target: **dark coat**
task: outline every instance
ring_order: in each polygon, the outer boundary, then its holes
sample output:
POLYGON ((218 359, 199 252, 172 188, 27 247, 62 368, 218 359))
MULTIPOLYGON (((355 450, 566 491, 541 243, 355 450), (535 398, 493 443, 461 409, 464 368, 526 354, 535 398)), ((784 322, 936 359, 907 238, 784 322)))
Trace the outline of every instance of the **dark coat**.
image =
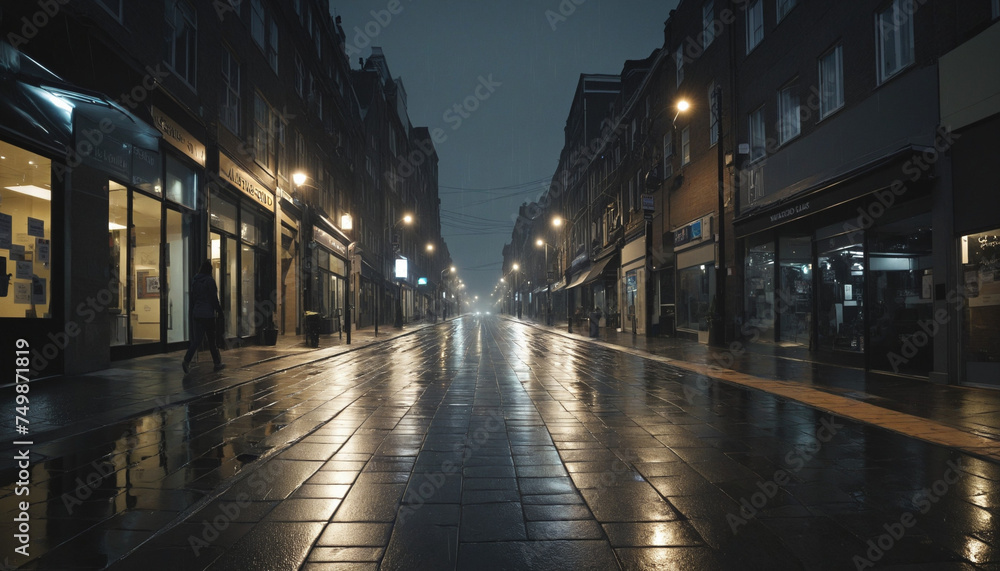
POLYGON ((194 318, 214 318, 217 312, 222 315, 222 308, 219 301, 217 285, 211 275, 199 273, 195 275, 190 292, 191 311, 194 318))

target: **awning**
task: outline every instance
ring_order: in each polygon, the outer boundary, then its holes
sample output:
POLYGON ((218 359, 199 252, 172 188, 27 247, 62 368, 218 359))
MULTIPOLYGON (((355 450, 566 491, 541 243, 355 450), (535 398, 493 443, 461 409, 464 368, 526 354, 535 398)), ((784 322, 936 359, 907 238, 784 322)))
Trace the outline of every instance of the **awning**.
POLYGON ((566 287, 566 282, 565 277, 558 282, 554 284, 552 284, 552 288, 551 290, 553 293, 559 291, 560 291, 566 287))
POLYGON ((104 95, 68 84, 7 44, 0 43, 0 118, 0 130, 45 147, 58 156, 65 157, 72 164, 79 161, 119 176, 129 183, 151 191, 160 185, 159 131, 143 122, 130 112, 104 95))
POLYGON ((612 261, 618 259, 618 255, 609 255, 608 257, 596 263, 589 272, 583 283, 586 284, 596 281, 604 275, 605 270, 612 261))
POLYGON ((566 289, 571 289, 580 285, 582 285, 589 275, 591 270, 587 269, 587 270, 582 271, 575 276, 569 284, 566 289))

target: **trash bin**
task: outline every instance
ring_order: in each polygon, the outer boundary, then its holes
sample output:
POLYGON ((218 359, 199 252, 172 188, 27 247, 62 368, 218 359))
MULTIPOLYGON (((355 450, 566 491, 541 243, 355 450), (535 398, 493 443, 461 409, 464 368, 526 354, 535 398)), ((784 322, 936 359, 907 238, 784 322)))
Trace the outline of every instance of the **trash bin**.
POLYGON ((601 316, 601 311, 598 309, 596 309, 591 312, 589 316, 590 320, 590 337, 595 338, 599 337, 599 324, 601 316))
POLYGON ((304 313, 305 317, 305 326, 306 344, 310 347, 318 347, 319 343, 319 337, 321 322, 320 314, 317 312, 307 311, 304 313))

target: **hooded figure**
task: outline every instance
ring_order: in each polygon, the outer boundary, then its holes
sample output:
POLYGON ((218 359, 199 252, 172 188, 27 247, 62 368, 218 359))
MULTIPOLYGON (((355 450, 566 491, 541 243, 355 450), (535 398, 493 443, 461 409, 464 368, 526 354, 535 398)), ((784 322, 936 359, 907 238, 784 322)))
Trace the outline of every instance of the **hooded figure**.
POLYGON ((185 373, 189 372, 191 361, 203 339, 207 335, 209 348, 212 356, 215 372, 225 367, 221 362, 221 356, 216 343, 216 315, 222 315, 223 311, 218 296, 218 290, 215 280, 211 277, 212 266, 210 260, 205 260, 193 280, 190 292, 190 308, 192 319, 192 334, 190 344, 182 363, 183 369, 185 373))

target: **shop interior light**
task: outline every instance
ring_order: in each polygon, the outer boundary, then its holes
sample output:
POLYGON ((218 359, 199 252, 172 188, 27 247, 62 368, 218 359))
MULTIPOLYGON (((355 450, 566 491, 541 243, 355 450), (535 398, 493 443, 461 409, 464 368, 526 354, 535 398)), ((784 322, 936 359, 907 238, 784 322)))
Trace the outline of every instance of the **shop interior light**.
POLYGON ((51 191, 47 189, 32 185, 23 185, 21 186, 11 186, 5 187, 5 189, 48 201, 51 201, 51 191))
POLYGON ((124 230, 128 228, 127 227, 123 225, 113 222, 109 222, 108 227, 110 231, 120 230, 124 230))

